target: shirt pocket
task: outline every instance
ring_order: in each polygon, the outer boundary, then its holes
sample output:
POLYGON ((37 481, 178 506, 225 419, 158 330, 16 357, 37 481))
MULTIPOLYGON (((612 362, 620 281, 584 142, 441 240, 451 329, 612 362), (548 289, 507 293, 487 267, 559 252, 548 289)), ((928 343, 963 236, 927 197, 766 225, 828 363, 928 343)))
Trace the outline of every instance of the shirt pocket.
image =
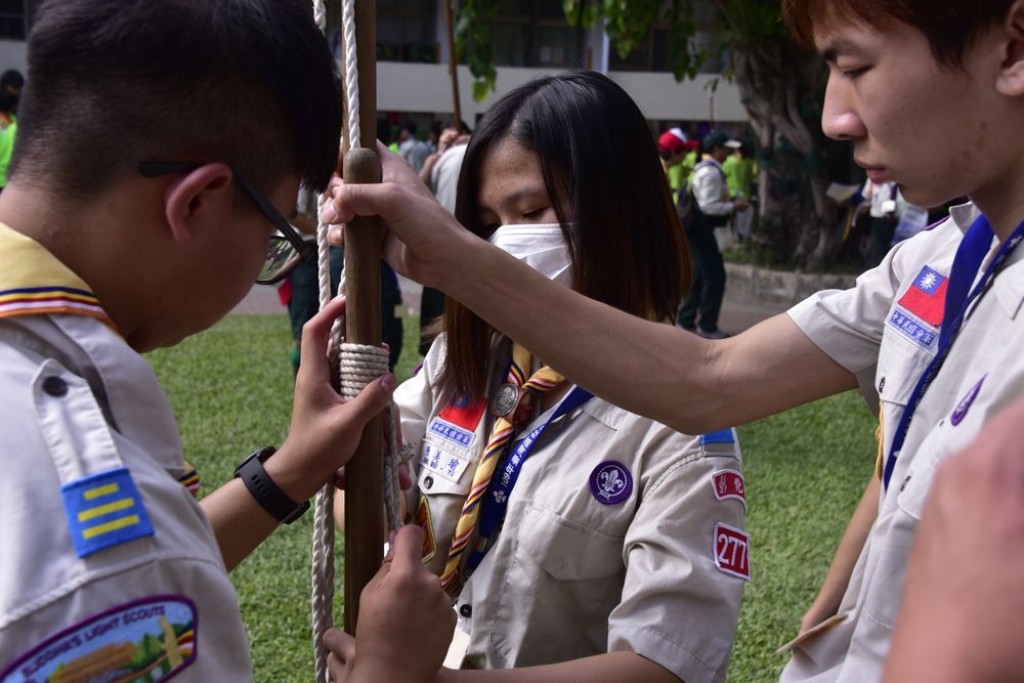
POLYGON ((899 331, 887 326, 879 349, 878 372, 876 379, 876 388, 881 402, 902 408, 906 406, 919 379, 935 356, 926 349, 904 338, 899 331))
MULTIPOLYGON (((906 475, 899 481, 891 481, 891 485, 897 489, 897 504, 900 510, 919 522, 939 464, 934 452, 934 446, 930 447, 926 440, 917 449, 917 455, 909 467, 906 475)), ((929 440, 937 438, 932 435, 929 440)))
POLYGON ((610 535, 572 522, 550 510, 531 506, 520 528, 518 553, 521 558, 537 565, 545 574, 558 581, 577 581, 606 578, 624 572, 623 553, 624 537, 610 535))
POLYGON ((607 649, 609 615, 621 599, 625 573, 622 557, 623 540, 570 522, 550 510, 529 506, 523 515, 516 534, 513 558, 504 574, 503 587, 498 594, 494 620, 489 629, 492 648, 505 654, 508 666, 528 666, 551 663, 604 653, 607 649))

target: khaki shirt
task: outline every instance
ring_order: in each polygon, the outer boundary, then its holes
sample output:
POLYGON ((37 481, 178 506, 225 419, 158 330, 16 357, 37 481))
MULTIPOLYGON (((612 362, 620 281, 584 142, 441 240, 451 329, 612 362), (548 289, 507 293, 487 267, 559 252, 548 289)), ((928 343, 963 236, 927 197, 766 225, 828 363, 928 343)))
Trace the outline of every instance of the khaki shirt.
MULTIPOLYGON (((800 642, 782 676, 783 681, 841 681, 853 683, 880 679, 902 593, 905 570, 918 521, 937 466, 946 457, 969 443, 979 432, 984 422, 1024 391, 1024 369, 1019 352, 1024 342, 1024 328, 1017 319, 1024 299, 1024 251, 1016 251, 965 324, 944 365, 917 408, 887 491, 881 497, 878 514, 832 626, 800 642)), ((875 385, 883 407, 885 453, 917 379, 936 353, 938 326, 925 324, 929 302, 913 291, 926 267, 946 278, 962 235, 978 213, 969 205, 952 210, 952 219, 897 246, 880 266, 864 275, 852 291, 822 293, 795 307, 789 314, 817 345, 850 371, 859 375, 872 364, 872 344, 877 348, 875 385)))
MULTIPOLYGON (((608 652, 633 651, 659 664, 689 683, 724 680, 745 580, 736 574, 749 573, 749 545, 743 530, 745 505, 739 450, 733 430, 725 430, 717 439, 687 436, 594 398, 547 430, 524 463, 502 529, 458 598, 459 628, 470 635, 468 662, 477 668, 509 668, 560 662, 608 652), (614 463, 632 488, 626 495, 606 496, 597 478, 608 463, 614 463)), ((431 388, 444 355, 444 338, 435 342, 419 374, 397 389, 404 438, 420 448, 419 491, 424 507, 419 518, 429 529, 424 561, 437 573, 442 570, 452 534, 492 421, 486 412, 462 426, 437 400, 431 388)), ((494 377, 502 377, 507 351, 495 354, 494 377)), ((551 414, 552 409, 521 430, 527 432, 551 414)))
MULTIPOLYGON (((185 472, 180 439, 169 404, 150 366, 106 323, 99 305, 90 308, 97 318, 75 313, 25 314, 15 311, 27 281, 13 282, 26 260, 41 264, 20 272, 58 274, 37 285, 69 287, 88 296, 87 287, 37 244, 0 225, 0 458, 4 466, 4 489, 0 499, 0 548, 0 682, 62 680, 50 677, 61 666, 67 675, 120 676, 147 671, 152 680, 205 681, 251 681, 249 649, 236 598, 211 529, 197 502, 178 480, 185 472), (86 543, 84 555, 75 543, 86 543), (81 503, 77 512, 66 506, 81 503)), ((91 297, 78 295, 64 302, 71 309, 91 297)))

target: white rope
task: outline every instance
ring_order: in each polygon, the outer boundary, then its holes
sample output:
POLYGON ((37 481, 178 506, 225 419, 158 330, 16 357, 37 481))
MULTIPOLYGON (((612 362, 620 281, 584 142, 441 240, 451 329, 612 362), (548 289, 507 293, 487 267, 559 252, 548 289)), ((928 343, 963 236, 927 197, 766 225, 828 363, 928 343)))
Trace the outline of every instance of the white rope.
MULTIPOLYGON (((315 679, 317 683, 329 683, 329 672, 327 668, 327 651, 322 641, 324 633, 334 625, 333 610, 335 570, 334 557, 335 543, 333 510, 335 485, 333 481, 329 481, 317 492, 314 509, 314 527, 312 539, 311 596, 312 632, 314 651, 315 679)), ((330 259, 326 225, 320 223, 317 230, 319 297, 320 309, 330 302, 330 259)), ((319 197, 321 205, 324 197, 319 197)))
MULTIPOLYGON (((330 683, 327 661, 328 650, 322 644, 323 634, 334 624, 333 611, 335 570, 334 565, 334 482, 330 481, 321 488, 316 497, 312 546, 312 590, 311 603, 315 677, 316 683, 330 683)), ((389 371, 387 350, 380 347, 343 343, 344 320, 340 318, 332 326, 330 355, 332 368, 338 368, 339 386, 343 397, 350 399, 358 395, 365 386, 389 371)), ((349 149, 360 147, 359 89, 354 0, 342 0, 342 25, 345 51, 344 64, 348 120, 349 149)), ((399 451, 400 440, 394 417, 397 409, 389 402, 386 413, 385 437, 387 446, 383 460, 383 495, 389 529, 394 530, 401 526, 397 467, 399 458, 407 461, 413 454, 399 451)), ((320 223, 317 230, 319 301, 321 309, 330 302, 330 256, 327 238, 328 226, 320 223)), ((314 19, 322 32, 326 27, 326 8, 323 0, 313 0, 314 19)), ((344 291, 345 275, 343 270, 338 291, 339 297, 344 291)), ((322 209, 326 198, 320 194, 317 208, 322 209)))
POLYGON ((360 130, 358 65, 356 35, 354 0, 342 0, 342 28, 344 36, 346 97, 348 108, 348 122, 349 144, 350 149, 361 147, 360 130))
MULTIPOLYGON (((315 679, 316 683, 329 683, 330 675, 327 666, 328 651, 323 644, 323 634, 334 625, 333 608, 335 577, 335 565, 334 561, 335 543, 333 510, 335 485, 333 481, 329 481, 317 492, 314 509, 314 526, 312 542, 311 583, 311 608, 315 679)), ((330 281, 330 255, 327 237, 328 226, 318 220, 317 233, 319 304, 322 310, 331 300, 330 281)), ((326 28, 326 8, 323 0, 313 0, 314 18, 322 33, 326 28)), ((318 198, 318 218, 321 214, 326 197, 321 194, 318 198)))
POLYGON ((322 33, 326 31, 326 9, 324 0, 313 0, 313 14, 315 22, 322 33))
MULTIPOLYGON (((382 347, 345 343, 340 348, 340 364, 342 380, 341 391, 344 398, 354 398, 368 384, 389 371, 389 358, 388 351, 382 347)), ((397 459, 398 455, 397 438, 393 415, 393 405, 390 401, 385 416, 386 449, 383 459, 383 495, 389 530, 397 529, 401 524, 398 499, 399 494, 397 484, 397 459)))
POLYGON ((334 482, 330 481, 317 493, 314 511, 314 525, 312 549, 312 591, 311 604, 315 677, 316 683, 329 683, 330 679, 327 663, 328 652, 323 643, 323 634, 334 625, 333 609, 335 569, 334 558, 334 524, 333 520, 334 482))

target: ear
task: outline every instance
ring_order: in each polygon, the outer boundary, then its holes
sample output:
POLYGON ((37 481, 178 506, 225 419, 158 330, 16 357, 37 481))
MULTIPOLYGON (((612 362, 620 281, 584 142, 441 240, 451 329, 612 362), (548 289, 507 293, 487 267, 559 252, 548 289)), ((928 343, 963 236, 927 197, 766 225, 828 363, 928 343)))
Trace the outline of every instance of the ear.
POLYGON ((1024 96, 1024 0, 1016 0, 1009 9, 1003 26, 1004 30, 1005 52, 996 85, 998 93, 1012 98, 1024 96))
POLYGON ((181 244, 190 241, 200 229, 208 219, 222 225, 224 218, 224 211, 230 212, 233 207, 232 171, 228 165, 220 163, 210 163, 197 168, 169 184, 164 191, 164 213, 174 239, 181 244))

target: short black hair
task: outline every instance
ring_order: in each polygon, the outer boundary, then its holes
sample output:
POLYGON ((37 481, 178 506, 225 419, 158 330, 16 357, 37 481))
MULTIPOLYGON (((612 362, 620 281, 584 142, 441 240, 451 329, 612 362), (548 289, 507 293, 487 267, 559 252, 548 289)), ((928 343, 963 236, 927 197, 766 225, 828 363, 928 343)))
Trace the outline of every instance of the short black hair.
POLYGON ((0 89, 5 89, 12 86, 18 88, 24 87, 25 81, 24 76, 17 70, 13 69, 9 69, 0 74, 0 89))
POLYGON ((55 190, 70 198, 87 199, 133 173, 143 159, 229 163, 262 192, 268 192, 288 173, 297 174, 310 189, 324 189, 336 166, 341 113, 335 62, 304 1, 293 0, 47 0, 39 10, 27 44, 30 82, 19 103, 19 137, 11 168, 11 178, 55 190))
POLYGON ((19 99, 17 95, 7 90, 0 88, 0 113, 6 114, 10 114, 16 111, 19 99))
POLYGON ((418 127, 415 121, 411 120, 406 120, 401 128, 406 131, 411 135, 415 135, 418 131, 418 127))
POLYGON ((1005 20, 1014 0, 945 0, 938 2, 931 0, 782 0, 783 18, 792 34, 802 45, 813 48, 815 28, 830 28, 838 22, 861 22, 876 28, 898 20, 925 33, 935 58, 942 64, 961 68, 964 52, 981 32, 998 25, 1005 20))

